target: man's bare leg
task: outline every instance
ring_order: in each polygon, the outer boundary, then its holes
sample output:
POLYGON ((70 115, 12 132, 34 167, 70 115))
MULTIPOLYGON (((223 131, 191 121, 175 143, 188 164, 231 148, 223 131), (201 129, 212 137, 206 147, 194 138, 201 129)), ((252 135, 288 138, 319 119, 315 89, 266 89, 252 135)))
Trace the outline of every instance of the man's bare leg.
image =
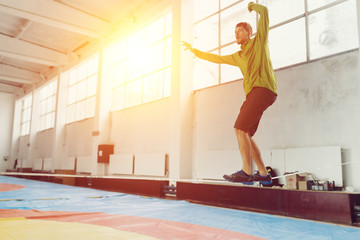
POLYGON ((243 163, 243 167, 242 170, 249 175, 250 175, 252 171, 251 162, 251 158, 253 159, 257 167, 260 174, 264 176, 268 174, 268 173, 262 159, 261 155, 260 150, 252 137, 251 137, 245 132, 239 129, 235 129, 235 134, 236 134, 243 163))
POLYGON ((263 159, 262 161, 260 150, 252 137, 248 137, 250 138, 251 146, 251 156, 255 163, 257 167, 260 174, 260 175, 265 176, 268 174, 268 173, 264 164, 263 159))
POLYGON ((256 174, 252 175, 252 180, 255 181, 259 181, 262 185, 267 186, 271 186, 271 185, 273 182, 270 175, 268 173, 261 157, 261 154, 259 149, 253 138, 249 136, 251 144, 251 156, 257 166, 258 170, 258 174, 256 174))
POLYGON ((251 162, 251 139, 247 133, 239 129, 236 129, 235 127, 235 132, 238 142, 240 153, 241 153, 242 161, 243 164, 242 169, 246 174, 251 175, 252 171, 251 162))

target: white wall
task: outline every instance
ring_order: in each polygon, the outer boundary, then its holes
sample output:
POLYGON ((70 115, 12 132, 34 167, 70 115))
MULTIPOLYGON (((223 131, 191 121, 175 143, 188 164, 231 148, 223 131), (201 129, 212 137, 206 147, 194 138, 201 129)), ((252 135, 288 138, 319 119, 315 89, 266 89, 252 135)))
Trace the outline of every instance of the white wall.
POLYGON ((35 143, 35 154, 37 157, 44 158, 51 158, 52 156, 53 149, 54 129, 49 129, 37 133, 34 145, 35 143))
POLYGON ((64 135, 63 144, 65 155, 69 157, 84 156, 88 156, 92 155, 92 142, 93 118, 88 119, 66 125, 64 128, 64 135))
MULTIPOLYGON (((258 130, 254 137, 261 150, 289 148, 318 147, 325 146, 340 146, 343 150, 343 162, 353 162, 343 167, 345 186, 352 186, 360 191, 360 176, 357 172, 360 167, 360 124, 360 71, 359 50, 350 52, 282 70, 276 71, 278 83, 278 100, 264 114, 258 130)), ((244 97, 241 81, 230 83, 196 92, 196 128, 195 133, 196 159, 194 163, 195 171, 201 173, 202 168, 216 169, 220 168, 227 170, 223 163, 225 161, 232 166, 241 166, 241 160, 232 155, 232 159, 212 159, 210 156, 207 163, 201 157, 204 152, 225 150, 229 152, 237 150, 237 145, 233 130, 233 125, 244 97)))
POLYGON ((170 134, 170 110, 169 99, 165 99, 163 100, 131 108, 126 110, 114 112, 112 113, 111 140, 115 145, 114 149, 115 153, 138 153, 161 152, 169 152, 171 143, 169 142, 170 134))
POLYGON ((9 157, 10 155, 11 140, 12 132, 13 121, 15 101, 15 96, 12 94, 0 92, 0 106, 1 104, 0 111, 0 124, 1 128, 0 141, 0 171, 3 171, 7 169, 10 162, 10 158, 6 161, 4 161, 4 157, 9 157))
MULTIPOLYGON (((19 138, 19 130, 14 128, 13 135, 12 160, 19 158, 27 158, 50 157, 54 158, 54 167, 58 169, 67 157, 84 156, 92 156, 92 163, 96 162, 98 144, 115 144, 115 153, 149 153, 164 152, 169 154, 170 178, 182 178, 197 177, 211 173, 229 173, 241 166, 233 125, 244 97, 241 80, 198 91, 193 95, 191 94, 192 78, 192 54, 183 52, 180 46, 180 40, 191 41, 192 35, 191 9, 192 1, 188 0, 179 1, 173 0, 173 57, 171 91, 171 97, 125 110, 109 113, 109 100, 103 100, 109 97, 109 86, 106 86, 106 70, 102 72, 103 79, 99 79, 98 84, 102 87, 98 91, 96 117, 71 124, 65 124, 67 84, 63 80, 59 82, 58 108, 55 129, 19 138)), ((345 185, 351 185, 360 191, 360 177, 355 170, 360 168, 360 152, 358 148, 360 139, 357 135, 360 130, 358 123, 360 119, 360 74, 359 51, 347 53, 282 70, 275 71, 278 79, 279 95, 276 103, 266 111, 255 138, 262 150, 304 147, 339 146, 343 149, 343 162, 354 162, 344 167, 345 185)), ((14 117, 14 124, 19 125, 19 113, 14 117)), ((94 169, 92 173, 97 174, 102 171, 94 169)))

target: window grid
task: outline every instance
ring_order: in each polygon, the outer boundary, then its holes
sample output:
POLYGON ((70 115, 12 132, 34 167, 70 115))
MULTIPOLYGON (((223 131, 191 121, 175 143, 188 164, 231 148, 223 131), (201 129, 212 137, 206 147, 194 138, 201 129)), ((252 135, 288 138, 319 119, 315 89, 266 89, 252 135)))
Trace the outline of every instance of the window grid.
POLYGON ((67 72, 68 80, 68 87, 67 110, 67 117, 66 122, 69 123, 89 118, 94 117, 95 113, 96 89, 97 85, 98 65, 98 55, 96 54, 95 56, 91 57, 67 72))
MULTIPOLYGON (((271 36, 271 31, 286 25, 294 22, 300 19, 304 19, 305 31, 305 59, 296 63, 292 63, 278 67, 275 66, 275 69, 280 68, 287 67, 296 64, 307 62, 323 57, 329 56, 354 49, 359 48, 359 44, 357 40, 356 46, 351 49, 345 49, 334 52, 336 53, 331 53, 325 54, 321 56, 316 56, 312 57, 311 55, 309 23, 309 17, 319 12, 327 10, 331 8, 347 2, 349 3, 353 0, 334 0, 327 3, 326 2, 321 5, 316 6, 311 9, 309 7, 308 1, 312 0, 303 0, 304 8, 304 13, 296 15, 288 19, 279 22, 273 25, 272 26, 270 21, 269 32, 270 30, 269 36, 271 36)), ((218 46, 211 49, 201 49, 201 45, 198 49, 208 52, 210 52, 221 55, 223 49, 237 43, 235 40, 225 43, 221 43, 221 22, 222 20, 221 15, 227 10, 233 7, 238 7, 239 4, 248 2, 250 1, 242 0, 234 1, 229 5, 221 9, 221 0, 218 0, 218 10, 198 20, 194 21, 194 26, 203 22, 207 20, 216 15, 218 16, 218 46)), ((229 79, 222 79, 222 71, 221 64, 218 64, 218 72, 217 85, 223 83, 229 79)), ((201 84, 197 84, 195 83, 194 87, 195 90, 208 87, 214 84, 205 84, 205 86, 201 86, 201 84), (200 87, 195 86, 196 85, 200 85, 200 87)), ((264 5, 268 5, 269 0, 256 0, 256 2, 264 5)), ((256 13, 256 24, 253 28, 254 35, 255 35, 259 17, 256 13)), ((239 73, 242 76, 235 79, 231 79, 231 81, 241 79, 243 74, 239 73)), ((196 59, 194 61, 200 61, 202 60, 196 59)), ((269 43, 270 52, 271 52, 271 48, 269 43)), ((197 79, 195 77, 195 82, 197 79)))
POLYGON ((165 98, 171 95, 169 90, 170 80, 167 76, 169 71, 171 71, 171 58, 172 32, 171 28, 172 16, 170 12, 136 32, 113 47, 111 53, 117 55, 112 60, 112 70, 113 74, 112 91, 112 111, 120 110, 153 101, 165 98), (158 24, 161 23, 161 35, 157 35, 154 41, 154 36, 146 36, 152 28, 158 24), (132 61, 134 59, 138 60, 137 72, 134 77, 132 61), (132 49, 134 39, 139 42, 139 49, 132 49), (121 50, 122 46, 126 46, 127 51, 121 50), (162 51, 162 55, 156 54, 159 52, 154 50, 162 51), (150 43, 148 43, 147 38, 151 38, 150 43))
POLYGON ((56 81, 52 81, 41 89, 40 92, 40 116, 39 129, 40 131, 52 128, 55 126, 55 117, 56 103, 57 85, 57 81, 55 80, 56 81))
POLYGON ((20 136, 24 136, 30 134, 30 127, 32 111, 32 94, 25 96, 22 100, 22 106, 21 117, 20 132, 20 136))

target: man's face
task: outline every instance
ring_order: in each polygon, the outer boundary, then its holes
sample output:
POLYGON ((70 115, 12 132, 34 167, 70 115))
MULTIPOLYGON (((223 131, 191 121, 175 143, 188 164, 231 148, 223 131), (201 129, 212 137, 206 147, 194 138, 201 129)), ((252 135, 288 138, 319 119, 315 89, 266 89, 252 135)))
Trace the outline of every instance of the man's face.
POLYGON ((240 27, 236 27, 235 31, 235 35, 237 44, 239 44, 239 45, 244 43, 249 40, 248 32, 244 29, 246 28, 240 27))

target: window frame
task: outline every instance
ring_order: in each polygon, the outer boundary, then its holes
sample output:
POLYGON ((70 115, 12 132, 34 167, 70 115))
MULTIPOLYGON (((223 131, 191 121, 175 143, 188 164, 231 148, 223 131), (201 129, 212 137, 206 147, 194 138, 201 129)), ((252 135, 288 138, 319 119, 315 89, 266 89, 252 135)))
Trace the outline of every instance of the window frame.
POLYGON ((68 124, 95 117, 96 98, 97 86, 99 70, 99 53, 96 53, 70 69, 65 73, 67 77, 68 83, 67 89, 66 112, 66 124, 68 124), (89 66, 94 63, 95 62, 96 66, 96 70, 89 70, 89 66), (92 86, 91 94, 88 94, 89 86, 92 86), (82 72, 85 70, 81 69, 86 65, 86 73, 82 72), (78 97, 78 94, 82 94, 83 96, 78 97), (75 90, 74 93, 70 91, 75 90), (90 81, 94 81, 93 83, 90 81), (89 105, 91 108, 90 110, 89 105))
POLYGON ((40 89, 40 102, 39 107, 40 105, 39 124, 39 131, 42 131, 50 129, 55 127, 56 106, 57 98, 57 79, 52 79, 54 80, 51 80, 44 86, 40 89), (47 124, 47 119, 50 118, 51 120, 50 125, 47 124), (49 110, 48 107, 49 102, 51 104, 51 108, 49 110), (43 96, 42 91, 46 92, 45 93, 45 96, 43 96), (42 126, 43 121, 45 122, 44 126, 42 126), (49 90, 49 88, 51 88, 54 90, 49 90), (45 110, 43 110, 43 107, 45 107, 45 110))
POLYGON ((20 129, 20 136, 25 136, 30 134, 31 127, 32 113, 33 97, 33 93, 30 93, 22 98, 21 101, 21 110, 20 129))
MULTIPOLYGON (((306 49, 306 57, 305 61, 301 61, 296 63, 283 66, 273 69, 275 70, 284 69, 301 64, 309 63, 310 62, 340 54, 358 49, 359 49, 359 44, 360 39, 358 39, 358 43, 357 47, 351 49, 341 50, 334 53, 327 54, 323 56, 317 57, 311 57, 310 47, 309 26, 309 17, 319 12, 324 11, 330 8, 341 4, 352 0, 335 0, 331 2, 315 8, 308 11, 308 0, 304 0, 304 13, 297 15, 273 25, 269 25, 269 36, 271 33, 271 31, 275 29, 303 18, 305 19, 305 27, 306 49)), ((239 0, 232 3, 222 8, 221 7, 221 0, 219 0, 219 5, 218 10, 207 16, 197 20, 193 22, 193 27, 198 24, 208 19, 217 15, 218 17, 218 46, 214 48, 206 50, 204 49, 199 49, 201 50, 214 53, 221 55, 221 50, 231 45, 236 44, 236 40, 226 43, 222 44, 221 39, 221 13, 237 5, 245 2, 247 0, 239 0)), ((231 80, 222 79, 222 69, 221 64, 217 64, 218 70, 218 76, 216 84, 202 84, 205 85, 210 85, 208 86, 199 88, 195 88, 196 85, 203 85, 201 84, 195 84, 196 80, 194 77, 194 85, 193 90, 196 91, 210 87, 219 85, 234 81, 243 80, 242 73, 240 78, 231 80)), ((256 14, 256 26, 253 26, 253 35, 257 34, 256 33, 256 28, 258 24, 259 14, 256 14)), ((260 4, 261 0, 253 1, 260 4)), ((199 61, 197 58, 195 61, 199 61)))
POLYGON ((123 49, 124 53, 115 60, 109 59, 110 66, 112 74, 111 77, 111 87, 112 97, 111 111, 118 111, 138 106, 144 104, 164 99, 171 96, 171 92, 170 88, 171 84, 171 73, 169 80, 168 74, 172 69, 172 54, 173 34, 172 23, 173 14, 171 9, 168 9, 157 16, 154 20, 147 24, 142 25, 137 29, 129 33, 124 37, 113 42, 107 49, 107 59, 115 52, 111 49, 123 49), (139 39, 134 36, 142 35, 141 44, 143 52, 150 52, 159 45, 162 51, 161 60, 158 65, 151 68, 146 68, 146 60, 142 63, 141 68, 135 77, 130 77, 129 74, 130 67, 128 65, 132 59, 136 59, 141 53, 129 51, 133 48, 128 47, 130 39, 139 39), (159 21, 162 22, 162 35, 152 41, 148 44, 146 39, 147 31, 153 27, 153 25, 158 24, 159 21), (157 83, 155 89, 158 91, 149 91, 151 94, 146 94, 144 90, 144 86, 152 84, 145 80, 161 83, 159 86, 157 83), (123 72, 116 72, 116 67, 120 67, 123 72), (121 76, 123 80, 115 80, 116 76, 121 76), (131 91, 138 88, 142 89, 139 91, 131 91), (136 84, 138 87, 134 88, 136 84), (154 78, 157 74, 158 76, 154 78))

